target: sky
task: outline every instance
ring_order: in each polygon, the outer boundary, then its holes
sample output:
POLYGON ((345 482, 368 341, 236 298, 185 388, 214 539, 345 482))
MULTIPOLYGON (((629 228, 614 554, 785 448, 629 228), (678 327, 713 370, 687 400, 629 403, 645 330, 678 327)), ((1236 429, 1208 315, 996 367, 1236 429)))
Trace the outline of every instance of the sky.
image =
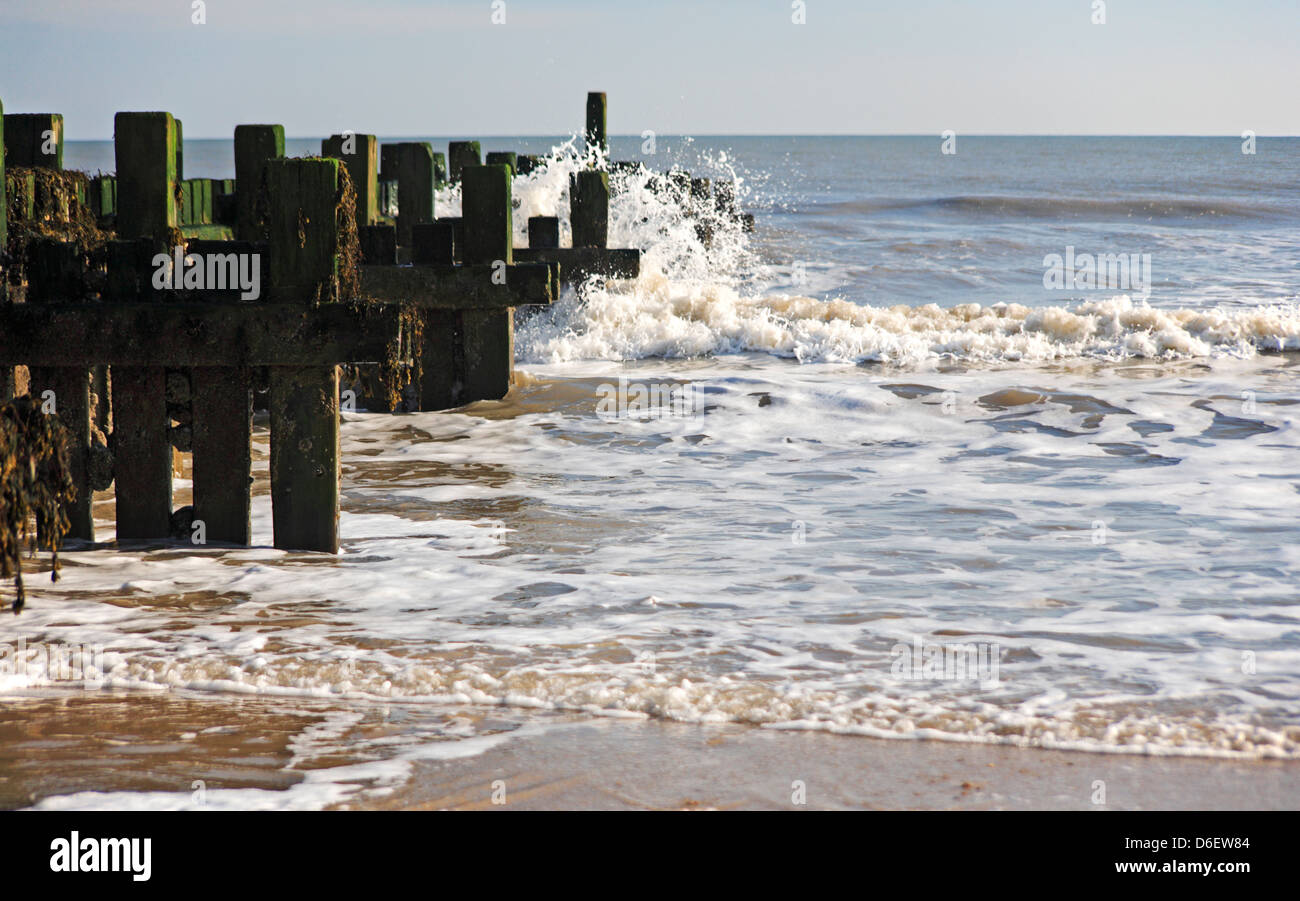
POLYGON ((586 91, 608 92, 610 134, 938 134, 950 129, 960 134, 1300 134, 1300 0, 1106 0, 1104 24, 1094 24, 1100 0, 638 0, 455 0, 205 0, 0 0, 0 99, 7 112, 62 112, 67 140, 110 138, 116 110, 168 110, 185 121, 185 138, 230 137, 239 122, 281 122, 289 136, 318 136, 350 130, 381 135, 558 135, 582 129, 586 91))

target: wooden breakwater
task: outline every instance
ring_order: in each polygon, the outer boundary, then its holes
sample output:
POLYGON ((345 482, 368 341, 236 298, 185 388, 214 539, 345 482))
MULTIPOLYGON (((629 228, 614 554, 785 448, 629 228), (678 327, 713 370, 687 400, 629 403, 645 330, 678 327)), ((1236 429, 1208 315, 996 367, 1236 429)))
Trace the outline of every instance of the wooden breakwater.
MULTIPOLYGON (((167 112, 122 112, 115 117, 115 174, 91 176, 62 170, 63 120, 56 114, 4 115, 0 167, 0 245, 4 250, 0 305, 0 402, 26 394, 67 431, 67 470, 73 489, 65 504, 68 537, 93 542, 92 492, 114 486, 118 540, 187 538, 199 543, 249 544, 254 387, 265 386, 271 444, 270 477, 276 548, 338 551, 340 366, 371 373, 369 406, 393 410, 404 392, 412 409, 439 410, 506 395, 512 383, 514 307, 553 303, 562 283, 595 274, 630 278, 639 272, 640 250, 608 247, 610 172, 596 167, 575 173, 570 184, 572 247, 560 247, 557 217, 533 217, 528 224, 529 248, 513 247, 512 178, 539 162, 514 153, 493 153, 481 164, 478 142, 452 142, 445 157, 423 141, 380 145, 375 136, 348 133, 324 139, 320 158, 286 159, 282 125, 239 125, 234 131, 235 179, 184 178, 182 124, 167 112), (193 505, 174 510, 172 484, 176 451, 193 454, 193 505), (461 187, 462 216, 438 219, 435 192, 450 180, 461 187), (395 218, 383 212, 391 195, 400 198, 395 218)), ((589 95, 587 141, 604 148, 605 95, 589 95)), ((691 193, 690 174, 670 173, 663 182, 691 193)))

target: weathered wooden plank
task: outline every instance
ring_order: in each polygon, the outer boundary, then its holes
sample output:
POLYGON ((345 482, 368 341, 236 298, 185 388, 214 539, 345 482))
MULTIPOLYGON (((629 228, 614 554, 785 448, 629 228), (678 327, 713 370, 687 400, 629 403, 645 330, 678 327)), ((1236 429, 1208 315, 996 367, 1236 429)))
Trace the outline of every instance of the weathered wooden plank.
POLYGON ((187 238, 193 238, 206 241, 221 242, 228 242, 233 240, 234 234, 234 229, 226 224, 214 224, 191 225, 181 227, 182 235, 187 238))
MULTIPOLYGON (((450 229, 450 237, 441 234, 438 239, 437 259, 430 262, 452 262, 459 263, 463 262, 463 253, 465 238, 463 217, 444 217, 436 219, 434 225, 440 229, 450 229), (446 243, 449 239, 450 243, 451 257, 446 258, 446 243)), ((421 260, 413 258, 417 263, 421 260)))
POLYGON ((117 202, 116 179, 112 176, 96 176, 90 180, 88 202, 91 209, 98 217, 103 218, 115 215, 117 202))
POLYGON ((511 170, 507 165, 466 166, 462 172, 462 215, 465 225, 465 242, 464 259, 467 264, 504 262, 508 266, 513 262, 512 247, 511 170))
POLYGON ((513 310, 497 311, 478 309, 470 309, 461 311, 462 344, 464 359, 462 404, 480 400, 495 400, 506 396, 512 384, 514 343, 514 321, 513 310))
POLYGON ((607 246, 608 238, 609 185, 607 172, 598 170, 585 170, 571 174, 570 181, 570 218, 573 246, 603 248, 607 246))
POLYGON ((494 284, 493 277, 497 270, 490 264, 455 266, 440 265, 390 266, 361 266, 361 291, 365 298, 394 302, 408 302, 423 308, 458 309, 479 308, 500 310, 509 307, 535 304, 546 305, 558 300, 560 267, 549 261, 515 265, 506 269, 506 284, 494 284))
MULTIPOLYGON (((112 371, 112 399, 114 418, 114 466, 117 539, 164 539, 169 537, 172 508, 172 450, 165 396, 165 369, 114 364, 112 371)), ((119 194, 116 229, 120 239, 144 239, 157 249, 165 248, 168 234, 179 224, 176 200, 178 135, 172 114, 165 112, 118 112, 115 118, 115 151, 119 194)), ((67 345, 65 349, 88 348, 102 339, 92 332, 78 345, 67 345)))
POLYGON ((397 165, 398 161, 397 150, 397 145, 393 143, 387 143, 380 146, 380 161, 379 180, 384 181, 397 181, 397 165))
POLYGON ((193 482, 194 520, 201 523, 205 541, 247 545, 251 543, 250 502, 252 427, 251 374, 247 369, 232 367, 201 367, 192 370, 193 398, 193 482))
POLYGON ((176 181, 176 135, 174 121, 169 112, 118 112, 115 118, 115 150, 118 185, 118 207, 116 230, 120 238, 154 237, 160 238, 177 225, 178 215, 174 185, 176 181))
POLYGON ((184 158, 183 145, 183 125, 181 120, 174 118, 175 134, 175 155, 176 159, 175 166, 175 177, 177 181, 184 181, 184 167, 183 162, 184 158))
POLYGON ((342 160, 347 167, 356 191, 357 228, 377 224, 379 217, 378 182, 379 143, 376 136, 364 134, 338 134, 322 140, 322 156, 333 157, 342 160))
POLYGON ((28 304, 0 305, 0 365, 84 366, 109 365, 172 367, 203 366, 315 366, 348 362, 379 362, 388 359, 401 334, 401 309, 395 304, 334 304, 308 309, 301 304, 203 303, 72 303, 47 306, 28 304))
POLYGON ((559 264, 561 283, 570 284, 580 282, 590 275, 602 275, 610 278, 625 279, 636 278, 640 271, 641 251, 637 249, 576 247, 570 248, 530 248, 514 249, 516 264, 546 262, 559 264))
POLYGON ((510 151, 500 151, 498 152, 489 152, 486 156, 485 161, 487 165, 505 165, 509 167, 512 176, 518 172, 518 156, 516 152, 510 151))
POLYGON ((187 226, 199 226, 213 224, 212 179, 190 179, 182 182, 182 205, 179 217, 180 224, 187 226))
POLYGON ((285 150, 284 126, 276 124, 246 124, 236 126, 234 136, 236 183, 236 211, 235 238, 242 240, 265 240, 266 236, 261 225, 262 210, 258 207, 264 184, 264 167, 267 161, 283 158, 285 150))
POLYGON ((10 167, 46 168, 59 170, 63 168, 64 123, 62 114, 46 113, 3 115, 5 125, 3 137, 4 154, 10 167))
MULTIPOLYGON (((275 547, 337 553, 339 502, 339 391, 337 366, 289 367, 281 365, 270 368, 271 486, 275 547)), ((293 297, 303 304, 337 301, 338 229, 335 222, 340 163, 331 159, 270 161, 267 171, 270 199, 270 231, 273 288, 279 297, 293 297)))
MULTIPOLYGON (((396 228, 391 225, 371 225, 360 228, 358 233, 362 263, 368 264, 397 265, 397 255, 396 228)), ((416 226, 417 230, 422 226, 416 226)))
POLYGON ((268 160, 265 165, 271 205, 269 228, 270 254, 271 296, 288 302, 327 303, 338 300, 338 232, 335 224, 340 161, 333 159, 268 160))
POLYGON ((459 255, 457 237, 458 229, 449 220, 435 220, 434 222, 417 224, 412 228, 411 243, 411 262, 418 264, 453 264, 459 255))
POLYGON ((464 394, 464 366, 461 327, 461 311, 450 309, 426 308, 422 311, 422 341, 418 406, 421 411, 433 411, 453 408, 462 405, 464 394))
POLYGON ((608 152, 607 131, 607 100, 605 92, 589 92, 587 96, 586 113, 586 143, 589 148, 597 148, 603 153, 608 152))
POLYGON ((459 183, 462 177, 462 172, 465 167, 479 165, 481 161, 479 141, 455 141, 448 144, 448 175, 451 183, 459 183))
MULTIPOLYGON (((465 166, 462 171, 462 213, 465 224, 464 258, 467 265, 484 264, 489 267, 483 290, 495 290, 510 298, 514 293, 509 268, 513 262, 512 187, 512 170, 506 165, 465 166)), ((478 308, 461 310, 463 402, 502 398, 511 390, 513 368, 513 309, 491 310, 478 308)))
POLYGON ((172 509, 172 448, 167 428, 168 420, 165 401, 165 369, 156 366, 146 367, 114 365, 112 371, 114 426, 114 463, 117 540, 168 538, 169 534, 172 509))
POLYGON ((397 241, 400 246, 410 246, 412 229, 415 224, 433 222, 435 213, 434 197, 435 179, 432 145, 427 142, 403 142, 397 144, 398 194, 397 241))
MULTIPOLYGON (((560 245, 560 221, 558 216, 533 216, 528 219, 528 241, 529 249, 537 250, 548 249, 557 249, 560 245)), ((515 250, 516 256, 519 250, 515 250)))
POLYGON ((272 367, 269 404, 271 423, 271 469, 274 539, 277 548, 338 553, 339 480, 340 476, 338 427, 339 403, 337 366, 310 368, 272 367))

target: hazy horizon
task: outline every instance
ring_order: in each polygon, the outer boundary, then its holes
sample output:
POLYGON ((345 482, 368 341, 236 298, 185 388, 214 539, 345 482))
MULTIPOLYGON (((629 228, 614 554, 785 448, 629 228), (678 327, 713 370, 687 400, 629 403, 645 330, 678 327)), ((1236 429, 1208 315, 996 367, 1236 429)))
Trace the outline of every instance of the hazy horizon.
POLYGON ((415 0, 289 0, 271 5, 249 0, 207 0, 201 7, 197 0, 44 0, 39 4, 0 0, 0 98, 8 112, 63 112, 68 140, 110 140, 114 111, 166 109, 182 119, 193 138, 222 138, 244 122, 279 122, 293 135, 326 135, 346 130, 381 135, 443 134, 501 136, 568 134, 582 127, 586 91, 608 93, 610 132, 621 135, 894 136, 941 134, 1027 136, 1222 136, 1300 134, 1295 3, 1264 0, 1242 7, 1205 0, 1152 0, 1137 7, 1115 0, 957 2, 933 0, 871 8, 841 0, 777 0, 765 5, 723 0, 699 8, 681 0, 632 7, 584 1, 458 0, 433 5, 415 0))

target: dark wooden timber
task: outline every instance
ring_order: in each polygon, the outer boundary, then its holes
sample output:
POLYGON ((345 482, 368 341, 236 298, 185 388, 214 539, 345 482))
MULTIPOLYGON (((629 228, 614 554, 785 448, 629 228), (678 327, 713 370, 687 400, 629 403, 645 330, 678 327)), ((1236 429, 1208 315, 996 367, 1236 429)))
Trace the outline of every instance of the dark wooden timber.
MULTIPOLYGON (((271 483, 275 547, 338 553, 339 485, 339 392, 337 366, 288 366, 281 364, 270 368, 271 483)), ((266 164, 271 211, 270 232, 273 282, 277 295, 329 305, 338 298, 338 232, 334 216, 339 178, 339 162, 332 159, 278 160, 266 164)))

